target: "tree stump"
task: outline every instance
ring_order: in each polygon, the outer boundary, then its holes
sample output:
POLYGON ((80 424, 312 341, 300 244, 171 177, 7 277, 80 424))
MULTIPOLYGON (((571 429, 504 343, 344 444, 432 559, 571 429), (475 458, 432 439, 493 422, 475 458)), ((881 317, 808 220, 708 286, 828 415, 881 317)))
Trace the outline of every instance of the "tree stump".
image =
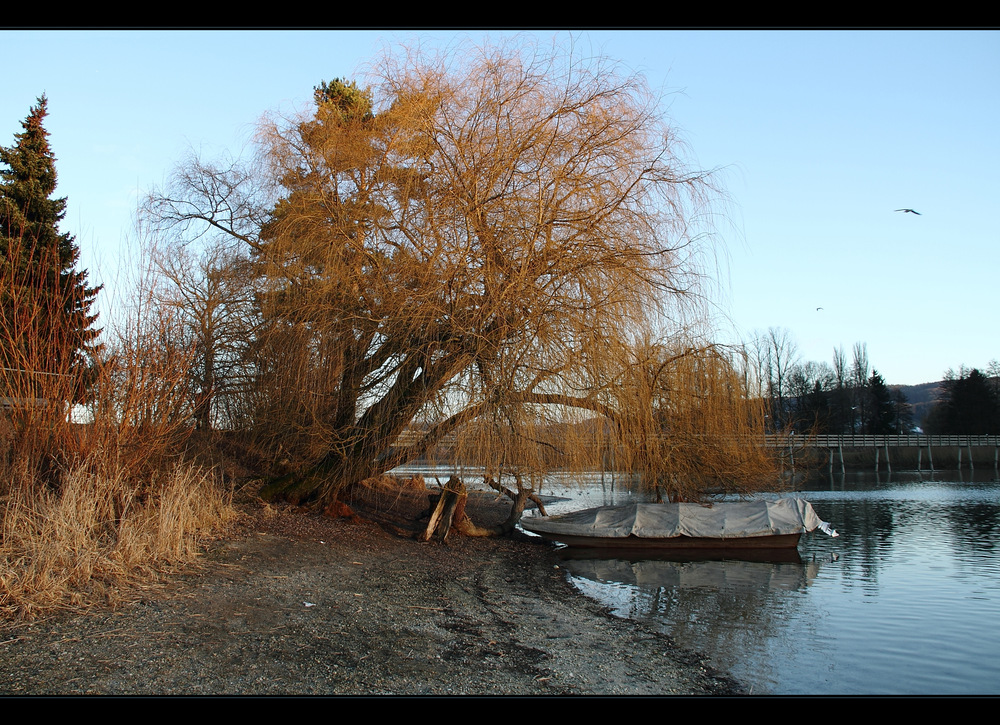
POLYGON ((464 507, 467 493, 463 483, 458 477, 452 476, 446 484, 433 510, 426 530, 420 535, 419 540, 428 541, 432 536, 438 541, 442 542, 446 541, 451 529, 452 523, 455 518, 456 510, 460 510, 461 514, 458 518, 464 517, 464 507))

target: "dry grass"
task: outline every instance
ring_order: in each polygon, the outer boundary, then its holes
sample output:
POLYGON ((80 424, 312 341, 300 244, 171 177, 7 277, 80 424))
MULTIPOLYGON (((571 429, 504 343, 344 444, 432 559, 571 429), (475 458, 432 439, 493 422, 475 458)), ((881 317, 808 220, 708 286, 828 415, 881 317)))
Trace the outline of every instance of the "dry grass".
POLYGON ((0 612, 3 616, 30 618, 46 610, 116 604, 131 586, 150 581, 176 565, 191 561, 198 551, 198 538, 235 514, 213 473, 190 465, 180 464, 155 478, 144 492, 122 473, 114 477, 99 476, 83 465, 66 473, 57 491, 23 479, 11 484, 10 492, 0 504, 0 612))

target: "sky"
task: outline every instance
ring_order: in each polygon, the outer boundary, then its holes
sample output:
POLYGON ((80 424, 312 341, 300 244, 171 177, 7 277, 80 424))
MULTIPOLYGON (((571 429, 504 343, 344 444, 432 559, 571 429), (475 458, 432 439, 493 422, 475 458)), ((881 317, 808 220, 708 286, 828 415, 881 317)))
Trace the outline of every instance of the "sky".
MULTIPOLYGON (((715 299, 722 341, 735 341, 772 327, 788 329, 802 360, 831 361, 834 347, 866 343, 871 364, 891 385, 938 381, 948 368, 983 367, 1000 356, 1000 309, 996 287, 1000 255, 1000 31, 545 31, 518 32, 618 60, 663 94, 664 114, 685 142, 688 161, 694 167, 713 170, 726 193, 714 237, 720 251, 715 299), (893 211, 911 207, 921 215, 893 211)), ((20 59, 5 75, 0 96, 0 145, 10 146, 36 98, 45 92, 50 105, 46 126, 57 162, 58 194, 69 200, 61 230, 75 234, 92 281, 104 283, 107 301, 128 291, 125 273, 137 238, 134 219, 138 202, 190 154, 238 154, 252 142, 255 125, 264 114, 307 108, 317 83, 337 77, 363 80, 364 64, 400 42, 447 49, 462 41, 515 34, 492 31, 0 31, 5 57, 20 59)))

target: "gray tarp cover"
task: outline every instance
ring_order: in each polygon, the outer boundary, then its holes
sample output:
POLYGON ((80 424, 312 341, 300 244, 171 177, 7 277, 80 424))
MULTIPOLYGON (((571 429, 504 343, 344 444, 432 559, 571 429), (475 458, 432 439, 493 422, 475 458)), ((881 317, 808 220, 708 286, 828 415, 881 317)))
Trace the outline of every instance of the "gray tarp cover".
POLYGON ((803 499, 784 498, 772 501, 723 502, 707 506, 695 503, 668 504, 636 503, 619 506, 594 508, 557 516, 524 518, 521 522, 523 528, 531 532, 605 538, 624 538, 632 535, 642 538, 668 538, 680 536, 715 538, 736 538, 809 532, 817 528, 837 536, 818 516, 810 504, 803 499))

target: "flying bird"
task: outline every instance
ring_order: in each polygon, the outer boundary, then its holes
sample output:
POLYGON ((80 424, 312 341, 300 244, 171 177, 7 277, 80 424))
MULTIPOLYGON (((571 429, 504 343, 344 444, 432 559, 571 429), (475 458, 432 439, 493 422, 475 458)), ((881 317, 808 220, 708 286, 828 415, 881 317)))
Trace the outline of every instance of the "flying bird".
POLYGON ((894 211, 898 212, 911 213, 917 215, 921 215, 921 213, 914 210, 910 208, 905 208, 901 209, 897 209, 894 211))

